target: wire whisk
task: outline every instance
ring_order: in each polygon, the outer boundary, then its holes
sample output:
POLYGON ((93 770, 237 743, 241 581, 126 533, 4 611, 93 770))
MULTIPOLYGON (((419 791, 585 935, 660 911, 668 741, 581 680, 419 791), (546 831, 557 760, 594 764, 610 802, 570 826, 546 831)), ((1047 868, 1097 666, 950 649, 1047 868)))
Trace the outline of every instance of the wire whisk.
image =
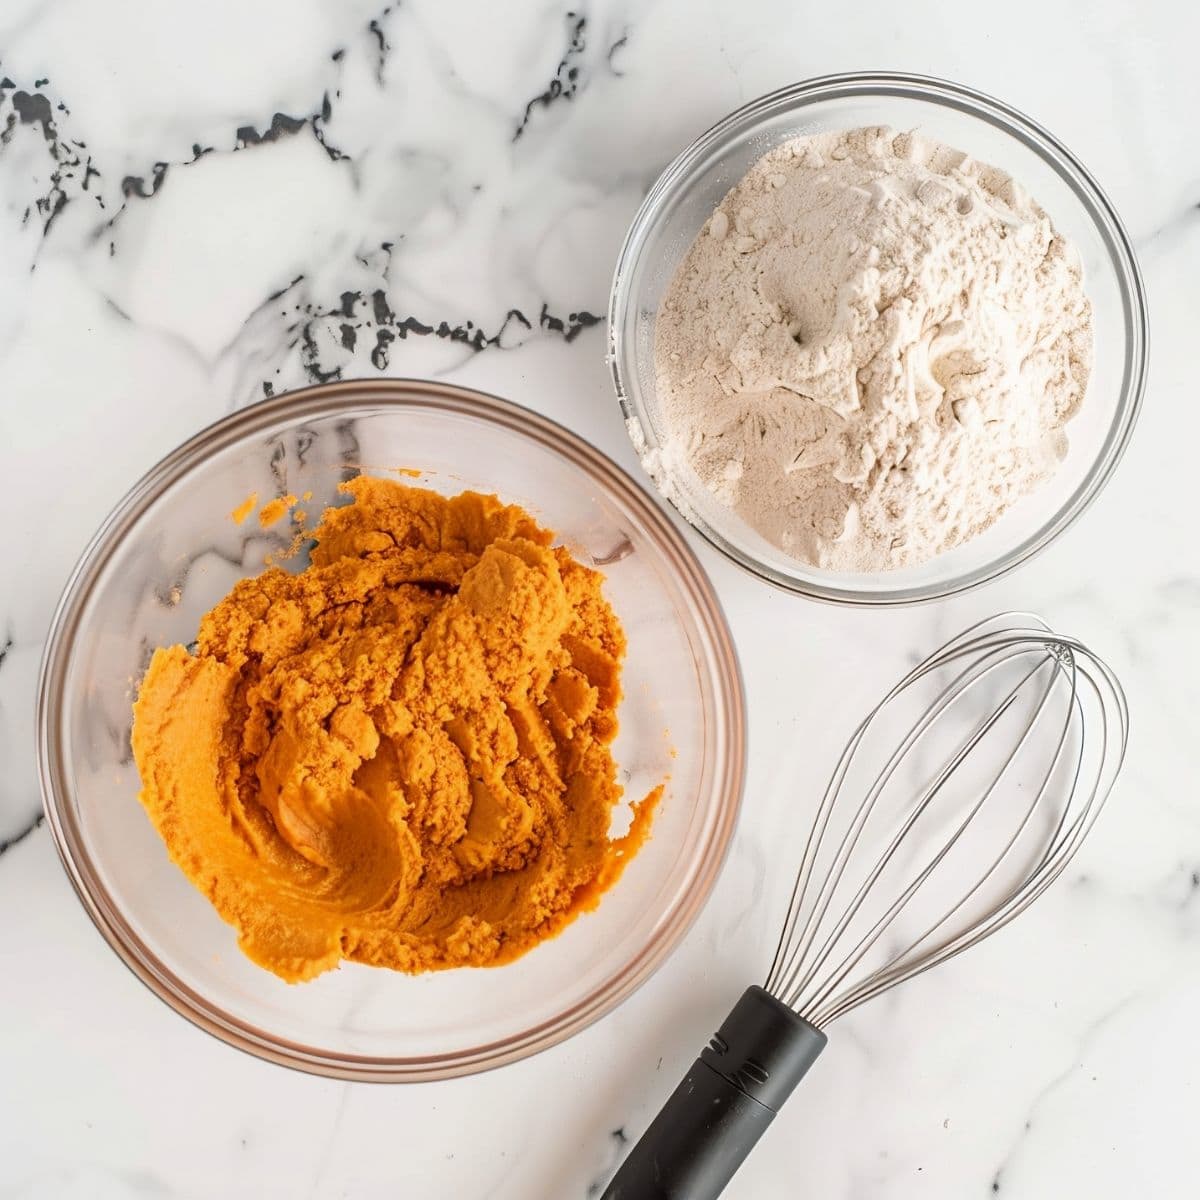
POLYGON ((715 1199, 826 1044, 825 1027, 860 1005, 966 951, 1020 915, 1061 875, 1097 819, 1123 764, 1128 738, 1128 705, 1112 670, 1079 640, 1057 633, 1032 613, 1005 613, 980 622, 955 637, 906 674, 860 722, 837 762, 808 834, 766 985, 748 988, 605 1191, 604 1200, 715 1199))
POLYGON ((1129 723, 1123 691, 1108 666, 1077 640, 1057 634, 1032 614, 1005 614, 981 623, 946 644, 902 679, 857 727, 835 768, 806 845, 766 989, 819 1028, 884 991, 965 951, 1024 911, 1063 871, 1100 813, 1124 756, 1129 723), (996 852, 965 888, 938 910, 917 936, 889 948, 881 963, 852 983, 847 982, 900 919, 971 850, 970 826, 987 815, 996 852), (932 685, 937 689, 873 778, 862 780, 861 759, 893 707, 932 685), (903 882, 858 939, 847 945, 847 933, 868 910, 881 882, 919 839, 903 882), (953 778, 971 756, 982 757, 1002 738, 1005 751, 990 754, 965 788, 953 778), (942 837, 923 839, 940 801, 947 817, 942 837), (850 868, 865 857, 881 824, 886 827, 860 878, 850 868), (836 814, 861 795, 846 828, 837 835, 836 814), (913 791, 913 764, 924 755, 922 786, 913 791), (899 789, 909 810, 893 802, 899 789))

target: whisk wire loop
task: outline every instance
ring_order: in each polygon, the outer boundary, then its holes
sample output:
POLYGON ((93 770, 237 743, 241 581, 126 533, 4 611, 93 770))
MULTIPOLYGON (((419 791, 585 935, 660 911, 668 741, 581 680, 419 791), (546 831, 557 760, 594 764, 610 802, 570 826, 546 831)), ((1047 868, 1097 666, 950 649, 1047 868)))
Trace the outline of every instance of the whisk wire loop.
MULTIPOLYGON (((960 840, 983 805, 993 794, 1028 734, 1028 727, 1020 742, 1009 754, 972 808, 968 810, 949 838, 860 941, 833 976, 812 999, 812 1005, 818 1012, 832 993, 875 944, 893 920, 910 902, 923 884, 942 863, 960 840)), ((995 725, 1014 702, 1018 690, 1029 679, 1028 674, 994 712, 989 715, 941 769, 937 777, 923 795, 908 819, 855 897, 850 914, 842 920, 828 942, 827 947, 843 934, 852 916, 856 914, 867 896, 893 858, 902 841, 930 805, 957 768, 995 725)), ((871 975, 872 979, 885 974, 942 924, 948 913, 905 948, 894 953, 889 961, 871 975)), ((983 885, 979 879, 953 907, 963 904, 983 885)))
POLYGON ((836 764, 806 842, 765 988, 818 1028, 900 983, 969 949, 1019 915, 1060 876, 1098 816, 1123 760, 1128 737, 1128 707, 1120 686, 1109 667, 1076 639, 1058 635, 1033 614, 1008 613, 977 623, 910 670, 856 728, 836 764), (932 916, 914 917, 935 879, 951 898, 935 905, 932 916), (873 774, 869 762, 876 741, 894 747, 873 774), (976 864, 964 870, 959 861, 976 842, 976 864), (883 731, 897 720, 905 731, 898 740, 883 731), (862 795, 856 806, 845 807, 853 791, 862 795))

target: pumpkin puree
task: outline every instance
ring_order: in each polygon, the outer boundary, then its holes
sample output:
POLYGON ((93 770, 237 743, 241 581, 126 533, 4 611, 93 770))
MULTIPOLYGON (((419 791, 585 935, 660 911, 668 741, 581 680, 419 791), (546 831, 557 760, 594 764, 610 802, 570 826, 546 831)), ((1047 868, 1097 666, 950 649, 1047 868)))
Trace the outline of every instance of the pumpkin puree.
POLYGON ((644 838, 661 787, 634 807, 634 823, 623 838, 609 837, 610 817, 621 796, 612 755, 625 635, 601 591, 602 576, 579 563, 523 510, 472 492, 449 498, 399 483, 362 476, 342 486, 354 503, 325 511, 308 568, 296 575, 275 567, 240 583, 202 619, 194 653, 179 645, 155 651, 135 704, 132 744, 143 785, 141 799, 174 860, 237 932, 247 956, 289 982, 307 980, 349 959, 408 972, 506 962, 524 953, 597 901, 644 838))

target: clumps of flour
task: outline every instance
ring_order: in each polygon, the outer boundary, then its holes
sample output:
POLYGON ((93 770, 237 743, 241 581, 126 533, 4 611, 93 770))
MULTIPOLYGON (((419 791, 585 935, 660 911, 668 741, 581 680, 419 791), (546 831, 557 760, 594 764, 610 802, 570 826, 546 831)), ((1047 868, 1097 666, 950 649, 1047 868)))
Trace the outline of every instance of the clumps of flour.
POLYGON ((1077 257, 1039 205, 1007 174, 917 134, 864 128, 791 140, 763 157, 724 199, 687 253, 658 312, 654 331, 657 389, 666 438, 648 465, 668 494, 678 495, 680 472, 690 466, 711 492, 775 545, 799 560, 836 571, 871 572, 915 565, 981 532, 1055 468, 1067 449, 1063 427, 1081 404, 1092 360, 1091 314, 1077 257))

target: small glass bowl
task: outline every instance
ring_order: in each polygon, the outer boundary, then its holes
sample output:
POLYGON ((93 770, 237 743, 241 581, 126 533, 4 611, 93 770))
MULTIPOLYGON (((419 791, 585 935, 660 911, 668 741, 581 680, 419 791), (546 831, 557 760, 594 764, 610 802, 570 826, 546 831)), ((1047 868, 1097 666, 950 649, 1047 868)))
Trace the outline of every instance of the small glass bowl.
POLYGON ((770 543, 712 495, 695 474, 680 471, 664 494, 702 535, 734 561, 769 582, 816 599, 864 606, 914 603, 953 595, 998 577, 1046 547, 1084 511, 1105 484, 1124 451, 1139 410, 1146 382, 1148 326, 1145 292, 1130 240, 1111 204, 1083 165, 1050 133, 1004 103, 953 83, 906 74, 875 73, 829 76, 794 85, 750 102, 704 133, 663 172, 634 219, 617 263, 609 310, 609 357, 617 393, 635 448, 650 472, 664 436, 655 390, 654 325, 659 303, 700 229, 727 193, 766 152, 796 136, 861 126, 916 130, 1012 174, 1046 210, 1059 231, 1075 244, 1084 265, 1085 286, 1094 308, 1095 364, 1081 410, 1068 426, 1069 452, 1054 476, 1023 498, 986 532, 920 566, 873 574, 838 574, 801 563, 770 543))
MULTIPOLYGON (((40 779, 50 826, 68 875, 95 924, 128 966, 161 998, 206 1031, 270 1061, 337 1077, 384 1081, 429 1080, 495 1067, 547 1047, 596 1021, 644 982, 677 944, 708 897, 728 845, 742 791, 745 743, 743 693, 731 639, 712 586, 666 512, 603 455, 561 426, 500 399, 448 385, 416 381, 342 382, 279 396, 221 420, 173 452, 139 482, 106 520, 76 568, 54 618, 42 667, 37 715, 40 779), (293 530, 234 523, 228 515, 247 495, 313 494, 302 506, 313 516, 338 499, 337 484, 361 472, 396 478, 396 468, 421 471, 420 484, 447 493, 481 489, 526 506, 582 560, 597 565, 629 640, 616 755, 628 799, 640 798, 665 779, 668 784, 650 838, 597 908, 511 965, 411 977, 350 962, 304 985, 289 986, 241 955, 233 931, 173 864, 137 799, 139 779, 130 754, 131 701, 154 647, 193 640, 200 616, 240 578, 262 572, 265 554, 287 547, 293 530)), ((283 565, 300 570, 302 556, 283 565)))

